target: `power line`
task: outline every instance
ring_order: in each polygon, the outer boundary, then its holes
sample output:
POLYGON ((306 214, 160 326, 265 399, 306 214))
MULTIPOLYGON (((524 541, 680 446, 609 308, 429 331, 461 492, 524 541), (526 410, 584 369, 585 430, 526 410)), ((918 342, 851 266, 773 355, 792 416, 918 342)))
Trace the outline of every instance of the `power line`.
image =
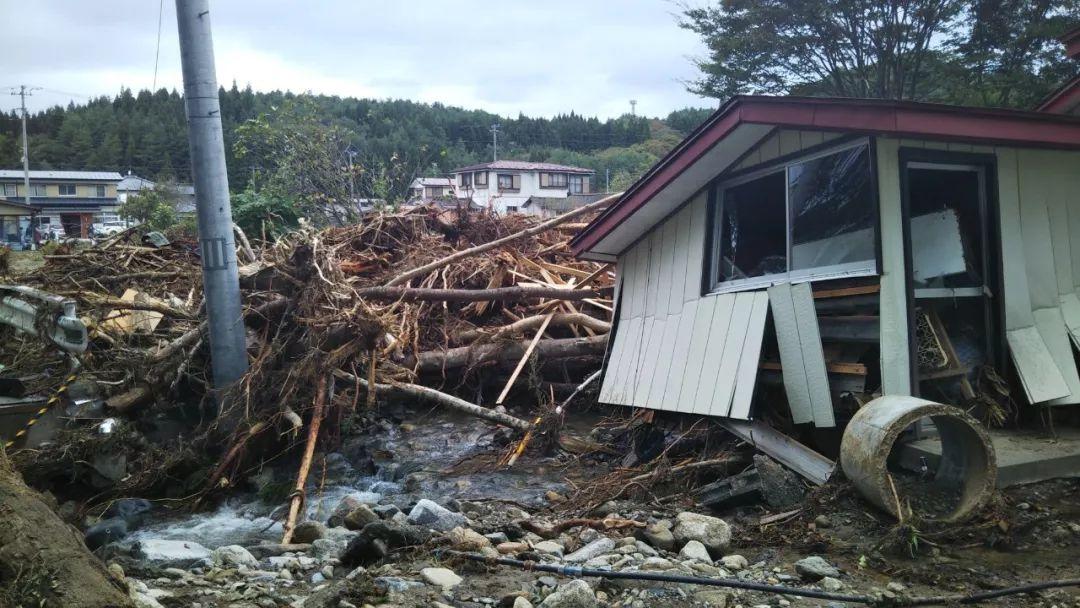
POLYGON ((157 34, 157 39, 155 55, 154 71, 153 82, 151 91, 156 90, 156 82, 158 71, 161 40, 162 23, 164 0, 160 0, 159 5, 159 14, 157 34))

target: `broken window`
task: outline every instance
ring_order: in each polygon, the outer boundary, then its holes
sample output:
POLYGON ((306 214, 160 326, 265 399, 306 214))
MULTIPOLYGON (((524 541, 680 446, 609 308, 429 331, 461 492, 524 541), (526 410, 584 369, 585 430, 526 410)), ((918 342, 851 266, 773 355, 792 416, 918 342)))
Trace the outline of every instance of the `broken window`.
POLYGON ((719 281, 729 281, 787 272, 786 241, 786 213, 784 175, 782 170, 743 183, 725 188, 721 194, 721 211, 718 229, 719 281))
POLYGON ((788 166, 788 193, 791 210, 792 237, 791 270, 799 270, 862 263, 873 266, 875 258, 875 209, 868 147, 861 146, 788 166))

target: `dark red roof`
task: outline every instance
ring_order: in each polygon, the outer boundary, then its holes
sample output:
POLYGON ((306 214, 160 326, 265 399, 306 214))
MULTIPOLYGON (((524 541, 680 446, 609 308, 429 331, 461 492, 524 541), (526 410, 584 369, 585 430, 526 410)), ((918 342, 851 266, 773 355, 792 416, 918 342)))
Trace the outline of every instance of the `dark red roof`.
POLYGON ((587 251, 644 205, 705 153, 719 143, 739 125, 744 123, 773 125, 781 127, 880 135, 1033 147, 1080 149, 1080 118, 1039 112, 986 108, 977 108, 913 102, 872 99, 747 96, 736 96, 727 102, 629 188, 620 198, 571 240, 572 253, 579 255, 587 251))

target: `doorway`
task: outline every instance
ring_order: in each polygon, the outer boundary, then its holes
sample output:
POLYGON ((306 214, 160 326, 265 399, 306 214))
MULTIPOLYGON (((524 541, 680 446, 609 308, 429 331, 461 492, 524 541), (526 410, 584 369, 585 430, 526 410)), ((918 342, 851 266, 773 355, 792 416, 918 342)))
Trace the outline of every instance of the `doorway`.
POLYGON ((978 385, 1000 368, 1001 354, 1000 283, 997 258, 997 229, 989 185, 993 174, 993 157, 920 150, 901 155, 901 177, 903 200, 909 312, 909 341, 911 348, 912 392, 924 398, 942 403, 965 406, 975 398, 978 385))

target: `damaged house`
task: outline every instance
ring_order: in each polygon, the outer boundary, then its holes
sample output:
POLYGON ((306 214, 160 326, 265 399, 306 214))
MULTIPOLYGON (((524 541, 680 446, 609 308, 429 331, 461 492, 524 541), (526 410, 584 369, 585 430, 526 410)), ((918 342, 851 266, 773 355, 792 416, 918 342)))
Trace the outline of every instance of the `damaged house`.
MULTIPOLYGON (((1016 414, 983 404, 981 385, 1011 383, 1018 408, 1080 405, 1080 381, 1074 353, 1080 339, 1080 117, 1044 113, 878 100, 743 96, 726 103, 573 240, 573 252, 582 258, 617 263, 616 322, 607 357, 599 400, 611 404, 722 417, 730 429, 780 457, 791 447, 779 428, 833 457, 845 424, 873 395, 909 395, 961 407, 997 424, 1016 414)), ((831 461, 808 450, 781 460, 819 483, 831 473, 831 461)), ((1012 482, 1038 473, 1029 468, 1012 482)))

